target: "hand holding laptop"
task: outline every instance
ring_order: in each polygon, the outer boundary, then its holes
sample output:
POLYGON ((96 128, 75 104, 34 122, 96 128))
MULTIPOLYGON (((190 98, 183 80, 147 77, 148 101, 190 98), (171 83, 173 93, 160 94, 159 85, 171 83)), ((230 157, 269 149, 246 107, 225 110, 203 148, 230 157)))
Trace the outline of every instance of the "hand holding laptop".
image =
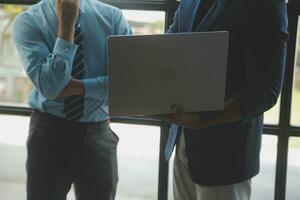
POLYGON ((193 113, 183 111, 179 106, 175 105, 172 106, 172 110, 174 110, 174 114, 159 115, 155 115, 147 116, 148 117, 157 119, 162 120, 169 121, 169 122, 185 126, 185 127, 193 129, 203 129, 211 127, 217 125, 221 124, 228 123, 240 120, 241 118, 240 108, 239 107, 234 99, 230 99, 225 105, 224 109, 220 111, 202 112, 191 112, 193 113))
POLYGON ((216 112, 187 112, 183 111, 180 107, 176 106, 171 106, 176 110, 174 114, 172 114, 154 115, 146 116, 144 117, 166 121, 176 124, 185 126, 185 127, 193 129, 204 129, 212 126, 215 125, 215 121, 214 117, 216 112))

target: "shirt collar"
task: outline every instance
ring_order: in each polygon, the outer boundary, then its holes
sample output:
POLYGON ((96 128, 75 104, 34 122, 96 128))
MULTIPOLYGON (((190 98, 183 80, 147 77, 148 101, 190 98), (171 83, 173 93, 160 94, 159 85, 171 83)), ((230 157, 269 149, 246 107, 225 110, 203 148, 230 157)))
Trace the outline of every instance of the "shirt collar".
MULTIPOLYGON (((85 1, 87 0, 80 0, 80 8, 79 8, 81 13, 84 13, 85 11, 85 1)), ((50 3, 55 9, 56 4, 56 0, 44 0, 50 2, 50 3)))

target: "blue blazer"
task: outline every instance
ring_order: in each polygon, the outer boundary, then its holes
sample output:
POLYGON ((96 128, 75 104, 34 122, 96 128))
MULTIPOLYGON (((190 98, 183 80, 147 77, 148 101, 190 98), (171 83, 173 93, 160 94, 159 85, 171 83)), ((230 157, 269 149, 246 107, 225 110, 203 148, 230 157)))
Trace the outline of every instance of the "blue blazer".
MULTIPOLYGON (((228 31, 230 35, 226 87, 226 97, 225 101, 231 98, 235 98, 241 108, 242 119, 237 122, 220 125, 203 130, 192 130, 185 127, 185 135, 187 155, 191 177, 197 183, 201 185, 220 185, 237 183, 251 178, 259 172, 259 158, 261 143, 261 135, 263 128, 263 113, 276 104, 283 82, 286 49, 286 44, 288 36, 287 29, 288 23, 287 16, 287 12, 285 0, 215 0, 207 14, 197 28, 196 32, 207 31, 228 31)), ((198 9, 201 0, 182 0, 176 13, 173 24, 170 26, 168 32, 191 32, 194 19, 198 9)))

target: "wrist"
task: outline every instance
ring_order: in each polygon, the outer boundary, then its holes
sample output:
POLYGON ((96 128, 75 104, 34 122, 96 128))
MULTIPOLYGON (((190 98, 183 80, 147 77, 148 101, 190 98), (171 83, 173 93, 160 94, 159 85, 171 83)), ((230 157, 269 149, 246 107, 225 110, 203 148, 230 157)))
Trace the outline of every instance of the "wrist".
POLYGON ((207 118, 207 123, 210 125, 208 126, 213 126, 218 125, 224 123, 225 119, 224 121, 224 113, 221 111, 214 111, 216 112, 211 112, 206 116, 207 118))
POLYGON ((228 122, 226 111, 225 113, 223 109, 222 111, 219 111, 215 112, 215 113, 212 118, 213 118, 214 125, 223 124, 228 122))
POLYGON ((72 93, 75 95, 84 95, 84 86, 83 81, 77 79, 73 79, 72 82, 72 89, 73 89, 72 93))
POLYGON ((85 90, 83 81, 79 80, 78 81, 78 91, 80 95, 84 95, 85 94, 85 90))
POLYGON ((58 26, 58 37, 62 38, 63 39, 72 43, 73 43, 74 39, 75 30, 75 26, 63 25, 65 24, 59 23, 58 26))
POLYGON ((226 102, 225 107, 222 111, 218 112, 217 116, 216 117, 218 122, 221 123, 229 123, 239 121, 241 119, 241 115, 240 110, 235 100, 233 99, 231 99, 226 102))

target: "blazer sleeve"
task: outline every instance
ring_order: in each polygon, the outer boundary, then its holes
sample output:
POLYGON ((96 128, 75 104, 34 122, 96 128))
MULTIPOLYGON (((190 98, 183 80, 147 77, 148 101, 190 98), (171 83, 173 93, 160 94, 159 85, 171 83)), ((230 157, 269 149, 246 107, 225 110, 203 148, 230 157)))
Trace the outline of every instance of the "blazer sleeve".
POLYGON ((245 5, 245 13, 243 21, 243 40, 242 44, 243 54, 243 61, 245 82, 244 90, 236 95, 234 97, 239 105, 241 110, 242 120, 244 121, 261 114, 275 105, 281 90, 284 76, 284 68, 285 64, 287 40, 288 36, 287 29, 288 22, 287 17, 287 10, 285 0, 249 0, 248 5, 245 5))
POLYGON ((175 15, 174 15, 172 24, 170 25, 167 31, 167 33, 178 33, 179 31, 179 16, 181 4, 180 4, 176 12, 175 11, 175 15))

